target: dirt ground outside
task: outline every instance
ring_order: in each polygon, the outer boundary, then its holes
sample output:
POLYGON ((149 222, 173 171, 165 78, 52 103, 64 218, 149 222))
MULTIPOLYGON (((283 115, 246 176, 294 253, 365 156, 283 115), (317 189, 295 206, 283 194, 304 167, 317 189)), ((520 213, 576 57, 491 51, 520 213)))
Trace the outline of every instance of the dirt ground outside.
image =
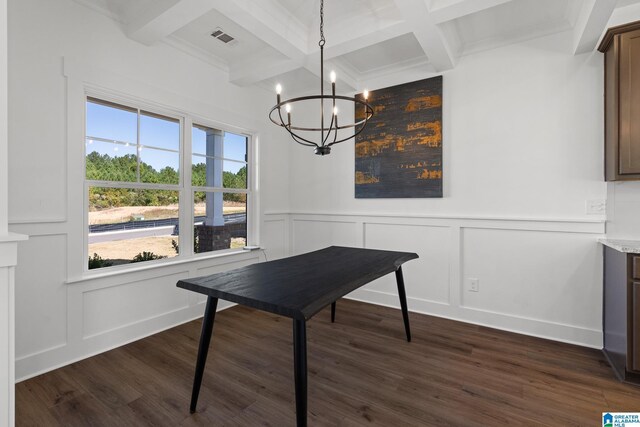
MULTIPOLYGON (((173 205, 159 206, 128 206, 92 211, 89 212, 89 225, 102 224, 111 224, 131 221, 135 215, 142 217, 146 220, 174 218, 178 217, 179 208, 177 204, 173 205)), ((223 214, 229 214, 246 212, 246 204, 238 202, 224 201, 223 214)), ((195 205, 194 216, 202 216, 206 214, 206 208, 205 203, 199 203, 195 205)))
MULTIPOLYGON (((88 250, 90 258, 95 253, 105 260, 131 260, 138 254, 144 252, 152 252, 157 255, 170 258, 178 255, 172 245, 173 240, 178 241, 178 236, 162 236, 158 237, 148 237, 126 240, 122 240, 90 244, 88 250)), ((231 248, 243 248, 246 244, 245 238, 231 238, 231 248)))

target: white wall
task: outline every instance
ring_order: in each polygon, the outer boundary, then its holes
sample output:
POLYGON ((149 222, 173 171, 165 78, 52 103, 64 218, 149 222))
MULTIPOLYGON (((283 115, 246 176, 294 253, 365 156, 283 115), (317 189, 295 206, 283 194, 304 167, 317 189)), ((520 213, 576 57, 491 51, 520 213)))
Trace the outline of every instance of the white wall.
MULTIPOLYGON (((586 215, 586 200, 606 200, 606 186, 602 179, 603 145, 603 59, 600 53, 573 56, 571 31, 462 57, 454 70, 444 73, 444 195, 443 199, 354 199, 354 143, 339 144, 327 158, 313 155, 311 151, 291 143, 291 212, 272 212, 271 233, 283 232, 281 240, 293 254, 332 244, 416 251, 421 258, 405 265, 409 309, 594 347, 601 347, 601 250, 596 240, 604 231, 604 215, 586 215), (468 278, 480 279, 480 291, 474 294, 466 289, 468 278)), ((397 295, 391 276, 351 295, 357 299, 397 306, 397 295)), ((421 72, 409 72, 369 82, 369 90, 428 77, 421 72)))
POLYGON ((0 1, 0 235, 6 234, 7 230, 8 212, 7 204, 8 186, 8 127, 7 123, 8 119, 7 108, 8 99, 7 92, 7 82, 8 78, 7 63, 8 50, 7 41, 7 4, 6 0, 0 1))
MULTIPOLYGON (((9 222, 10 230, 30 235, 31 239, 19 248, 21 263, 16 270, 16 377, 22 379, 202 315, 204 298, 175 287, 176 280, 260 261, 258 252, 170 265, 83 281, 82 224, 83 88, 87 85, 182 111, 231 126, 253 131, 258 138, 259 210, 289 209, 287 186, 289 155, 286 146, 272 136, 274 129, 267 124, 266 113, 273 96, 260 89, 243 89, 227 83, 228 75, 212 65, 165 44, 148 47, 127 39, 119 24, 91 9, 70 0, 9 0, 9 111, 10 159, 9 222)), ((267 256, 279 256, 283 252, 275 248, 267 256)))
POLYGON ((607 238, 627 240, 640 240, 640 182, 636 181, 620 181, 607 183, 608 196, 607 201, 607 221, 606 230, 607 238))
POLYGON ((13 425, 14 419, 14 319, 13 315, 14 307, 14 294, 13 268, 15 261, 15 244, 7 242, 7 191, 8 187, 7 160, 7 23, 7 7, 6 0, 0 0, 0 426, 6 426, 13 425))

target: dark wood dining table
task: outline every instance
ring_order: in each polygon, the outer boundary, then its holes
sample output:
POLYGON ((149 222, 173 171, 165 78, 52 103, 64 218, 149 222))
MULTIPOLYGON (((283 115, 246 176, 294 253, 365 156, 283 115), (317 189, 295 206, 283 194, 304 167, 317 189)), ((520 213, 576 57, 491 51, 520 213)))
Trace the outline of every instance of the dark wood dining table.
POLYGON ((332 246, 316 251, 267 262, 258 263, 232 270, 211 275, 181 280, 177 282, 178 287, 208 295, 203 321, 195 372, 190 409, 191 413, 195 413, 211 338, 218 299, 221 299, 294 319, 293 320, 294 368, 296 411, 296 422, 298 427, 307 426, 307 373, 306 322, 331 303, 331 321, 335 320, 336 300, 366 284, 387 274, 395 272, 398 291, 407 341, 411 341, 411 335, 402 267, 402 263, 419 257, 414 253, 347 247, 332 246))

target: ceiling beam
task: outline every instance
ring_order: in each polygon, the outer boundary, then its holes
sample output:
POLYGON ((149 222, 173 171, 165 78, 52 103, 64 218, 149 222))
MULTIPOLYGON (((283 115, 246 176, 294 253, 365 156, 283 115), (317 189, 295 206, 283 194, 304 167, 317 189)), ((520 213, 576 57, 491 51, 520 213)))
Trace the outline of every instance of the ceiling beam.
POLYGON ((430 13, 427 4, 425 0, 394 0, 397 8, 399 9, 407 25, 412 31, 430 62, 437 71, 444 71, 454 68, 455 64, 455 58, 443 33, 430 13))
POLYGON ((429 10, 432 17, 436 23, 441 23, 453 20, 469 15, 480 12, 487 9, 507 3, 511 2, 513 0, 449 0, 445 1, 441 0, 440 2, 432 1, 429 10))
POLYGON ((585 0, 579 14, 574 30, 574 42, 573 46, 574 54, 579 54, 593 51, 596 47, 597 43, 605 29, 608 22, 616 6, 616 0, 585 0))
POLYGON ((151 45, 163 39, 184 26, 208 12, 213 8, 213 4, 211 0, 178 0, 177 2, 164 0, 154 2, 137 16, 128 19, 129 23, 126 28, 127 37, 147 45, 151 45))

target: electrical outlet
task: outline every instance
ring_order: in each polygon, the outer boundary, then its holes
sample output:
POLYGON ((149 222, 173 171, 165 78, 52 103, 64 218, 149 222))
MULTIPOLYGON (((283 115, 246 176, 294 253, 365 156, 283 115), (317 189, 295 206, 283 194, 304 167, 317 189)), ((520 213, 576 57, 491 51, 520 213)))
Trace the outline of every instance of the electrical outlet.
POLYGON ((606 200, 586 200, 586 213, 589 215, 604 215, 606 212, 606 200))
POLYGON ((469 278, 468 281, 468 290, 471 292, 479 292, 479 279, 477 278, 469 278))

